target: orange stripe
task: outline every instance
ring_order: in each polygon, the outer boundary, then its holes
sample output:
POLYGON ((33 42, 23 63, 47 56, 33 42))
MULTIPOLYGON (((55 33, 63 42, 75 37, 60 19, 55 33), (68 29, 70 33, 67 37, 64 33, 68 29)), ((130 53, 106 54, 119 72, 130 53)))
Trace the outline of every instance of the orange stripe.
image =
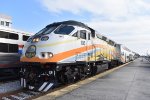
POLYGON ((88 50, 90 50, 96 48, 96 47, 101 48, 106 48, 106 46, 105 45, 98 44, 94 45, 86 46, 79 48, 68 51, 57 54, 56 54, 51 58, 45 59, 41 59, 37 57, 29 58, 25 57, 21 58, 21 60, 19 61, 26 62, 39 62, 43 63, 48 62, 58 62, 69 57, 79 54, 88 50))
POLYGON ((51 58, 45 59, 41 59, 37 57, 29 58, 24 57, 20 60, 23 62, 57 62, 69 57, 73 56, 74 55, 78 55, 76 54, 84 52, 93 48, 91 47, 93 46, 85 46, 80 48, 79 48, 64 52, 57 54, 56 54, 51 58))

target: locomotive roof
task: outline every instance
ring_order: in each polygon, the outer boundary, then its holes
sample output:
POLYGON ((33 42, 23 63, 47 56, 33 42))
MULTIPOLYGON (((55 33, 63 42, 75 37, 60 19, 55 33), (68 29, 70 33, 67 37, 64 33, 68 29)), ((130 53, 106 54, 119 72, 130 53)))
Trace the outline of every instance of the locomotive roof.
MULTIPOLYGON (((73 25, 85 28, 91 31, 92 34, 95 33, 95 30, 84 24, 84 23, 72 20, 67 20, 69 21, 56 22, 53 23, 46 26, 47 27, 58 26, 62 24, 69 25, 73 25)), ((110 40, 111 41, 115 43, 116 44, 114 41, 110 40)), ((105 37, 105 36, 101 35, 104 37, 105 37)), ((106 38, 107 38, 108 37, 106 37, 106 38)))
POLYGON ((79 26, 87 29, 91 31, 91 33, 95 33, 95 30, 89 27, 83 23, 77 21, 71 20, 67 21, 57 22, 47 25, 46 27, 57 26, 58 26, 62 24, 71 25, 79 26))

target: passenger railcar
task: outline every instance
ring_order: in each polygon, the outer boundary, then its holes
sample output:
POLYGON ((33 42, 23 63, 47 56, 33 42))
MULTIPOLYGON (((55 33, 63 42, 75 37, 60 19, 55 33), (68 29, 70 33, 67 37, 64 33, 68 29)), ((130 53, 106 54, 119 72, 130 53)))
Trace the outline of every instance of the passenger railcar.
POLYGON ((7 27, 1 27, 0 25, 0 80, 2 80, 6 78, 7 77, 11 77, 15 75, 17 71, 18 73, 19 71, 18 72, 19 69, 18 64, 20 60, 20 58, 22 51, 23 46, 25 42, 28 38, 30 35, 30 34, 17 30, 7 27))
POLYGON ((63 22, 59 22, 51 24, 47 26, 43 29, 28 39, 23 49, 23 54, 20 61, 21 61, 21 67, 22 65, 21 74, 21 85, 26 88, 33 90, 43 91, 47 91, 54 86, 59 84, 63 84, 70 83, 89 76, 94 75, 102 70, 106 69, 111 68, 121 63, 123 63, 121 59, 120 61, 121 56, 120 53, 122 48, 118 49, 116 48, 120 45, 113 41, 95 31, 95 30, 80 22, 74 21, 65 21, 63 22))
POLYGON ((135 59, 133 58, 135 54, 129 49, 125 46, 121 44, 117 44, 117 48, 116 48, 119 53, 120 56, 119 57, 120 62, 122 63, 126 63, 135 59))

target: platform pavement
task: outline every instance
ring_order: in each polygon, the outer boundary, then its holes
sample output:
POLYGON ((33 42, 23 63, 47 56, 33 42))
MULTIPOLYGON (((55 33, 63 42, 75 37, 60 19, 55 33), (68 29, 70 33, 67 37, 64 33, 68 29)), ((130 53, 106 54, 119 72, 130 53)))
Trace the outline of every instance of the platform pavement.
POLYGON ((102 77, 103 78, 99 78, 92 82, 82 86, 71 92, 67 92, 67 94, 65 94, 59 97, 55 98, 45 98, 45 100, 47 99, 48 100, 54 99, 59 100, 150 100, 150 64, 148 61, 139 59, 136 59, 136 60, 129 64, 107 75, 102 77))
POLYGON ((142 63, 141 59, 138 59, 133 62, 108 75, 98 79, 95 81, 81 87, 71 92, 60 97, 56 98, 56 100, 150 100, 150 63, 145 60, 142 63))

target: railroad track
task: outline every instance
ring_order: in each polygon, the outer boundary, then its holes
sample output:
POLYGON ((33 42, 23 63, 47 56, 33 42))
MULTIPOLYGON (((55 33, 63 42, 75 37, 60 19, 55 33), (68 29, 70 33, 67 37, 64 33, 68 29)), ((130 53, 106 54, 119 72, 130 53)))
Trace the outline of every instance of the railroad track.
MULTIPOLYGON (((40 92, 34 91, 23 89, 8 93, 2 94, 0 96, 0 100, 28 100, 36 98, 44 95, 50 93, 64 88, 70 85, 75 84, 73 83, 65 85, 60 85, 57 87, 47 92, 40 92)), ((81 79, 80 81, 82 81, 81 79)))
MULTIPOLYGON (((78 82, 80 82, 88 78, 84 78, 85 79, 82 79, 76 82, 68 84, 65 85, 61 84, 53 89, 47 92, 40 92, 34 91, 23 89, 8 93, 1 94, 0 96, 0 100, 30 100, 41 96, 55 91, 62 89, 66 87, 74 84, 78 82)), ((91 77, 87 77, 89 78, 91 77)))
POLYGON ((21 90, 21 91, 10 94, 5 94, 6 96, 1 97, 1 100, 24 100, 28 99, 32 97, 40 94, 40 92, 36 92, 27 90, 21 90))
MULTIPOLYGON (((68 86, 72 85, 76 83, 84 80, 88 78, 85 78, 85 79, 80 80, 76 82, 68 84, 65 85, 61 84, 54 88, 46 92, 41 92, 33 91, 25 89, 22 89, 14 91, 7 93, 0 94, 0 100, 29 100, 34 99, 38 97, 42 96, 46 94, 51 93, 64 88, 68 86)), ((89 78, 91 77, 87 77, 89 78)))
MULTIPOLYGON (((36 98, 49 93, 62 89, 68 86, 72 85, 76 83, 84 80, 88 78, 84 78, 85 79, 82 79, 76 82, 64 85, 62 84, 59 85, 53 89, 52 89, 47 92, 41 92, 33 91, 25 89, 21 89, 16 91, 14 91, 7 93, 0 94, 0 100, 28 100, 36 98)), ((89 78, 91 77, 87 77, 89 78)))

